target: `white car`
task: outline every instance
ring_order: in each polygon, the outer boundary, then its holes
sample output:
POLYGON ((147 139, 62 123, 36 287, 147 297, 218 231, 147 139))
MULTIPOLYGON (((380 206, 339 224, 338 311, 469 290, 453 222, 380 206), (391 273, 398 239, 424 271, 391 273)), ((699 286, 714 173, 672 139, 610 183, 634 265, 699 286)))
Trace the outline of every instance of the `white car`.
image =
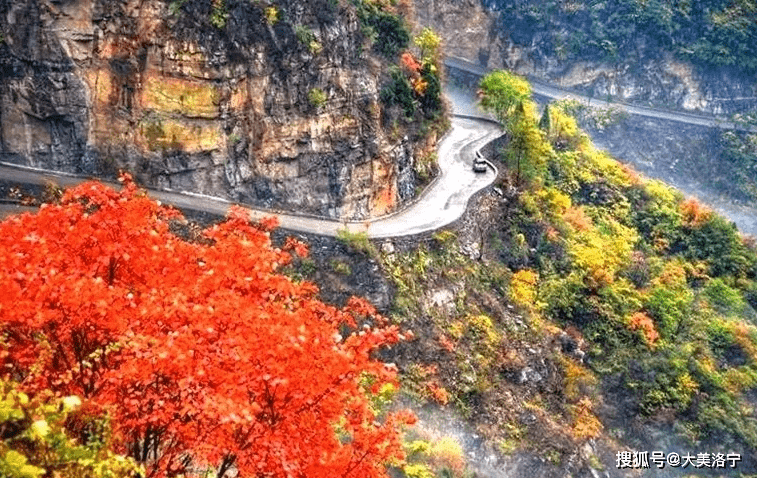
POLYGON ((484 159, 481 155, 479 151, 477 151, 476 156, 473 162, 473 171, 477 173, 483 173, 487 171, 487 165, 484 159))

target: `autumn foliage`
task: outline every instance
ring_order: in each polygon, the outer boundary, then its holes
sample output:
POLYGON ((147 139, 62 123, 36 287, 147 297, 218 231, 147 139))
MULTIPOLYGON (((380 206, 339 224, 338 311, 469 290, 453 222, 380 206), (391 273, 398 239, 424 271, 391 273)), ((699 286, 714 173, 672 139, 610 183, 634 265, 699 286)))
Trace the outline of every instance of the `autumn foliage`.
POLYGON ((650 346, 654 346, 659 338, 659 334, 656 329, 653 320, 648 315, 643 312, 636 312, 629 319, 628 324, 631 330, 639 330, 644 339, 645 343, 650 346))
MULTIPOLYGON (((378 417, 369 395, 396 378, 394 369, 371 358, 372 351, 403 338, 396 327, 389 326, 368 303, 354 298, 342 310, 319 302, 313 284, 294 282, 276 271, 291 260, 288 251, 273 247, 268 234, 274 223, 252 224, 243 209, 233 209, 226 221, 206 229, 199 240, 187 241, 171 233, 171 224, 183 220, 177 212, 157 205, 125 177, 121 192, 94 183, 85 183, 67 192, 59 205, 46 205, 38 214, 11 217, 0 224, 0 357, 6 377, 17 380, 28 394, 50 388, 61 396, 79 394, 92 409, 109 414, 122 451, 146 466, 147 476, 174 476, 214 468, 219 478, 235 468, 240 476, 310 477, 386 477, 385 464, 402 457, 398 427, 413 420, 405 412, 378 417)), ((292 239, 283 247, 304 254, 305 247, 292 239)))
POLYGON ((712 217, 712 210, 704 206, 695 199, 689 199, 680 204, 680 209, 683 216, 683 223, 691 227, 699 227, 712 217))
POLYGON ((401 55, 400 64, 409 74, 414 75, 420 74, 421 69, 421 65, 410 52, 406 52, 401 55))

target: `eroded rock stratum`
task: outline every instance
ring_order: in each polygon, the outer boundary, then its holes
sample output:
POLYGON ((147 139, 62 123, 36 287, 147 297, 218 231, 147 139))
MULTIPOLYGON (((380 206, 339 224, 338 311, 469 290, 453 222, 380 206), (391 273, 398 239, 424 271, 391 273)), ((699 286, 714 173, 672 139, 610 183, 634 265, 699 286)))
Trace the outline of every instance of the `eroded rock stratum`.
MULTIPOLYGON (((596 98, 659 107, 725 115, 754 111, 757 107, 757 93, 753 72, 740 62, 725 66, 715 61, 697 66, 674 51, 688 51, 694 43, 655 42, 656 32, 646 24, 632 21, 635 15, 644 13, 654 17, 648 10, 655 2, 639 2, 624 12, 621 7, 628 2, 476 0, 415 0, 419 24, 433 26, 445 40, 446 53, 494 69, 506 69, 596 98), (597 29, 614 38, 614 43, 608 39, 592 47, 591 40, 597 40, 597 29), (606 27, 609 15, 616 23, 614 27, 606 27), (632 33, 619 33, 624 25, 632 33)), ((744 23, 738 15, 721 15, 722 23, 733 22, 732 44, 742 43, 744 52, 752 48, 754 29, 746 18, 754 19, 754 10, 743 9, 744 23)), ((700 20, 698 41, 703 39, 708 28, 700 20)), ((719 4, 712 12, 716 18, 715 10, 726 7, 719 4)), ((664 36, 674 36, 674 32, 664 32, 664 36)))
POLYGON ((378 91, 388 63, 364 46, 366 40, 352 4, 331 0, 287 1, 131 0, 0 0, 0 161, 89 175, 112 175, 122 168, 131 171, 142 184, 219 196, 256 205, 347 219, 358 219, 385 214, 414 195, 413 142, 406 139, 403 128, 382 126, 382 107, 378 91), (316 89, 326 95, 322 106, 307 96, 316 89))

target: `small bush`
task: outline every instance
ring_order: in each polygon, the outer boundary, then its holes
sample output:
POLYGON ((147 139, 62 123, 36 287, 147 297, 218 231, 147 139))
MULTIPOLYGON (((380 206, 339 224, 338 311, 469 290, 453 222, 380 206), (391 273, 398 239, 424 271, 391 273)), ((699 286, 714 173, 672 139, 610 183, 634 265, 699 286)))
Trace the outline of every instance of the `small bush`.
POLYGON ((653 347, 659 338, 659 334, 656 329, 653 320, 646 314, 642 312, 637 312, 632 315, 628 321, 628 325, 631 330, 639 331, 646 344, 653 347))
POLYGON ((736 315, 741 313, 744 309, 746 305, 742 296, 739 291, 730 287, 719 278, 709 280, 704 289, 704 292, 710 304, 720 313, 726 315, 736 315))
POLYGON ((311 277, 315 275, 317 268, 315 261, 310 258, 302 258, 300 265, 300 270, 303 275, 307 277, 311 277))
POLYGON ((428 453, 430 460, 441 473, 447 472, 447 476, 458 477, 464 476, 466 466, 464 453, 460 444, 455 438, 446 436, 433 443, 431 448, 428 453))
POLYGON ((264 11, 264 16, 268 25, 275 25, 280 19, 280 12, 277 6, 273 6, 266 7, 264 11))
MULTIPOLYGON (((186 3, 186 0, 173 0, 169 5, 169 14, 173 16, 174 16, 178 15, 181 11, 182 6, 186 3)), ((0 43, 2 43, 2 35, 0 35, 0 43)))
POLYGON ((690 290, 686 289, 675 290, 664 286, 657 286, 652 289, 648 295, 644 303, 644 307, 655 322, 655 327, 662 338, 669 339, 675 335, 686 318, 691 316, 691 310, 693 302, 693 295, 690 290))
POLYGON ((441 80, 440 80, 437 68, 431 62, 426 62, 423 66, 421 72, 422 77, 427 85, 424 93, 420 100, 425 112, 427 118, 432 118, 442 110, 441 80))
POLYGON ((354 251, 362 253, 373 258, 378 258, 379 255, 378 251, 365 232, 353 233, 346 229, 340 229, 337 234, 337 239, 354 251))
POLYGON ((226 25, 229 15, 224 0, 214 0, 211 14, 210 19, 210 23, 215 27, 219 29, 223 29, 226 25))
POLYGON ((346 262, 333 259, 330 263, 332 270, 338 274, 342 275, 349 276, 352 272, 350 265, 346 262))
POLYGON ((569 407, 574 423, 571 431, 573 436, 578 439, 595 438, 601 433, 603 426, 592 410, 593 405, 590 399, 584 397, 575 405, 569 407))
POLYGON ((316 39, 315 35, 312 30, 308 27, 303 25, 299 25, 295 27, 295 34, 299 41, 304 45, 308 45, 311 41, 315 41, 316 39))
POLYGON ((438 167, 438 156, 435 150, 419 156, 414 165, 414 169, 419 179, 424 182, 430 180, 434 172, 438 167))
POLYGON ((302 25, 298 25, 295 29, 295 34, 300 42, 302 44, 307 47, 311 54, 316 55, 322 51, 323 47, 317 40, 317 38, 313 31, 309 27, 302 25))
POLYGON ((323 47, 321 43, 317 41, 312 41, 307 45, 310 52, 310 53, 314 55, 318 55, 323 49, 323 47))
POLYGON ((424 59, 436 59, 438 55, 440 44, 441 46, 441 39, 439 35, 435 33, 433 29, 425 27, 420 34, 414 38, 414 42, 421 50, 421 54, 424 59))
POLYGON ((368 39, 372 41, 373 49, 392 61, 402 50, 406 49, 410 41, 410 34, 409 29, 402 17, 393 13, 383 10, 381 6, 372 2, 357 0, 358 14, 361 21, 363 32, 368 39))
POLYGON ((409 80, 401 70, 394 65, 390 70, 392 82, 381 91, 381 97, 382 101, 386 106, 399 105, 403 110, 405 114, 409 118, 413 116, 416 110, 416 103, 414 97, 414 91, 409 80))
POLYGON ((427 465, 423 464, 408 464, 403 467, 404 474, 408 478, 435 478, 434 473, 429 469, 427 465))
POLYGON ((755 253, 743 244, 735 224, 718 215, 712 214, 703 223, 683 228, 685 233, 675 247, 683 252, 686 258, 707 261, 710 267, 710 275, 717 277, 731 274, 736 277, 744 276, 750 273, 757 264, 755 253))
POLYGON ((510 284, 509 291, 509 297, 515 304, 530 308, 534 307, 536 299, 539 278, 539 274, 530 270, 524 269, 513 274, 510 284))
POLYGON ((326 104, 327 100, 327 95, 322 89, 318 88, 312 88, 308 93, 308 99, 311 105, 316 108, 321 108, 326 104))

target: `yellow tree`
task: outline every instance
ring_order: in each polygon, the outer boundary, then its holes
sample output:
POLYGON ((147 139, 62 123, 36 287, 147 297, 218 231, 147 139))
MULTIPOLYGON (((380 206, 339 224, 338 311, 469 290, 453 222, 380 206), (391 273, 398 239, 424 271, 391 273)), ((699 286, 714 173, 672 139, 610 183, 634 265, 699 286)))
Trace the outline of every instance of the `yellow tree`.
POLYGON ((508 126, 522 116, 524 103, 529 101, 531 96, 531 87, 527 81, 506 71, 496 71, 484 76, 479 85, 479 96, 480 104, 485 110, 493 112, 504 126, 508 126))
POLYGON ((439 48, 441 44, 441 38, 429 27, 425 27, 420 34, 415 37, 414 40, 415 45, 421 50, 421 57, 424 61, 429 59, 436 63, 438 62, 439 48))
POLYGON ((535 104, 530 100, 531 94, 531 87, 527 81, 506 71, 496 71, 487 75, 481 80, 479 92, 480 104, 485 110, 493 112, 502 125, 507 129, 510 135, 510 144, 507 150, 506 157, 507 161, 516 171, 515 185, 520 185, 522 172, 529 176, 534 175, 543 164, 551 149, 537 123, 535 104))

